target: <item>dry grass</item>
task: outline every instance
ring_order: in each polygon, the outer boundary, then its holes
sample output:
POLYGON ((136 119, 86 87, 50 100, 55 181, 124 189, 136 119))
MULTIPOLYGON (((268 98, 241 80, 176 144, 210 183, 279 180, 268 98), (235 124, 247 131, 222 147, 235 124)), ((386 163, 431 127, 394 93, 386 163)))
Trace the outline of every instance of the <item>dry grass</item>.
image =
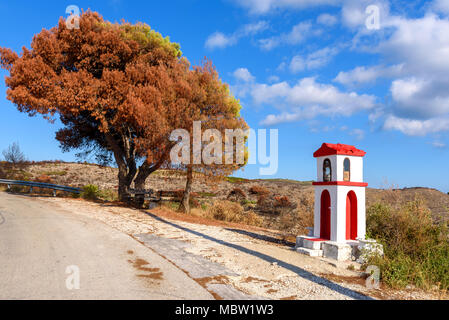
POLYGON ((255 195, 266 195, 270 194, 270 191, 266 187, 258 185, 255 185, 249 188, 249 193, 255 195))
POLYGON ((229 193, 227 199, 231 201, 239 202, 243 201, 247 199, 247 196, 245 192, 240 188, 233 188, 229 193))
POLYGON ((216 200, 213 204, 207 211, 208 215, 217 220, 232 222, 241 223, 258 226, 262 225, 262 218, 255 213, 251 210, 245 211, 243 207, 239 204, 231 201, 225 200, 216 200))

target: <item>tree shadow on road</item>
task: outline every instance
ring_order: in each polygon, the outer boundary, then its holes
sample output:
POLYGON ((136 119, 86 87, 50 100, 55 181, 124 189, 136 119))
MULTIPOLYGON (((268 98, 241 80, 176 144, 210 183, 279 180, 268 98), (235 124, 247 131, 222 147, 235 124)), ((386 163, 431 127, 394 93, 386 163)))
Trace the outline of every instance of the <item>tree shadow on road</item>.
POLYGON ((256 257, 270 263, 275 263, 279 266, 295 273, 299 276, 341 294, 353 299, 368 300, 374 300, 374 299, 356 291, 344 287, 327 279, 320 277, 310 272, 299 267, 254 250, 249 249, 237 244, 218 239, 194 230, 184 227, 173 222, 168 221, 158 216, 147 211, 144 213, 161 222, 184 231, 217 243, 256 257))
POLYGON ((232 228, 225 228, 225 231, 226 230, 237 233, 256 239, 272 243, 293 247, 295 246, 295 243, 282 239, 267 235, 261 234, 256 233, 245 230, 232 228))

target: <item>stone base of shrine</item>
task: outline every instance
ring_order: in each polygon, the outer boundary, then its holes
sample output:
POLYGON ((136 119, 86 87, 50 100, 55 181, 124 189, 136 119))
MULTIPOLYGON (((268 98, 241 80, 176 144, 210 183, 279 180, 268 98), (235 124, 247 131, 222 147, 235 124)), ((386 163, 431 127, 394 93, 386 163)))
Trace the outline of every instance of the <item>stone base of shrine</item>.
POLYGON ((383 255, 383 247, 374 240, 368 239, 348 240, 342 243, 340 243, 328 240, 310 236, 298 236, 296 239, 296 244, 295 248, 297 252, 314 257, 323 257, 333 259, 339 261, 356 261, 362 263, 366 261, 366 259, 369 255, 376 254, 383 255))

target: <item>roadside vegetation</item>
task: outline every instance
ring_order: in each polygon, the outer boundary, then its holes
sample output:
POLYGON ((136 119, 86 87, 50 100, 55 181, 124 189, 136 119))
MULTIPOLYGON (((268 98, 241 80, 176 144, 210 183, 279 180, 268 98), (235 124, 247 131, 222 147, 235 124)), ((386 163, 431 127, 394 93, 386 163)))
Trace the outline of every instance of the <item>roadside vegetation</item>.
POLYGON ((434 222, 430 212, 422 200, 417 199, 404 205, 397 207, 379 203, 369 207, 367 211, 367 236, 378 240, 384 247, 384 257, 374 256, 369 259, 366 265, 377 265, 381 270, 381 278, 384 283, 394 288, 404 288, 411 285, 427 290, 438 288, 447 291, 449 287, 449 235, 447 221, 434 222))

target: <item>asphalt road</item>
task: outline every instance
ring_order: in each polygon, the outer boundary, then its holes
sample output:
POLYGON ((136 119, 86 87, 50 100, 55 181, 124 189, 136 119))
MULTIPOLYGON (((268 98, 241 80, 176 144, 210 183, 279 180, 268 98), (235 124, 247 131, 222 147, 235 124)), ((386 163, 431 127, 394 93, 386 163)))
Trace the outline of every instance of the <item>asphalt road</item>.
POLYGON ((0 191, 0 299, 213 299, 212 295, 186 274, 164 258, 131 237, 96 220, 53 208, 48 204, 31 197, 8 194, 0 191))

